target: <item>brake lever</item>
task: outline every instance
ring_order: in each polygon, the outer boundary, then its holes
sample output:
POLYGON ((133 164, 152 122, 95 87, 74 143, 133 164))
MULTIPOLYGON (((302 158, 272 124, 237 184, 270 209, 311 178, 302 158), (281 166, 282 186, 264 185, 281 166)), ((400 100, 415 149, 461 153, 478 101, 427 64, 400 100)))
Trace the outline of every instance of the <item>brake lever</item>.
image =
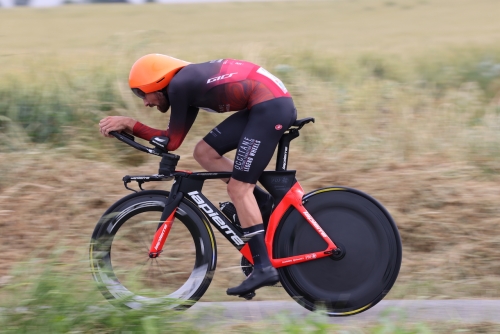
MULTIPOLYGON (((128 183, 132 182, 131 181, 130 179, 125 180, 127 179, 125 179, 126 177, 123 178, 124 186, 125 188, 133 192, 138 193, 138 191, 136 191, 136 190, 129 187, 128 188, 128 183)), ((142 188, 141 189, 142 191, 142 188)))

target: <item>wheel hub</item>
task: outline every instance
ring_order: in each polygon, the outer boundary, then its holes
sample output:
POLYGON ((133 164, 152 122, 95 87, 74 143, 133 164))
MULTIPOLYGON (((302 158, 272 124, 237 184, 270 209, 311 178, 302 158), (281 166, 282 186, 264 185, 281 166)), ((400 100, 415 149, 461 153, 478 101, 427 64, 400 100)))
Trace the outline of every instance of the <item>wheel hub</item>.
POLYGON ((332 260, 337 261, 341 260, 345 257, 346 253, 346 250, 344 245, 338 242, 335 242, 338 248, 334 250, 333 251, 331 255, 329 256, 332 260))

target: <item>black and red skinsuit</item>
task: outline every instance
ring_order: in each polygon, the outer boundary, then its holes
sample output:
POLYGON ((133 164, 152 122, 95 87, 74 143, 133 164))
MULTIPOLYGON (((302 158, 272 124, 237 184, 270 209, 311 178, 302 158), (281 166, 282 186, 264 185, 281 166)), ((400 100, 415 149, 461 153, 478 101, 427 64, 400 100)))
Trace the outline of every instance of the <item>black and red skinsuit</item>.
POLYGON ((166 131, 151 128, 139 122, 133 127, 133 134, 148 141, 155 136, 166 136, 170 139, 167 149, 172 152, 180 146, 195 120, 200 108, 212 112, 220 113, 234 111, 238 111, 225 120, 204 137, 205 141, 221 155, 237 148, 232 177, 242 182, 255 183, 270 160, 282 134, 292 125, 296 118, 296 111, 291 96, 281 81, 261 67, 249 62, 231 59, 218 59, 206 63, 190 64, 180 70, 173 78, 167 88, 167 93, 171 108, 170 122, 166 131))

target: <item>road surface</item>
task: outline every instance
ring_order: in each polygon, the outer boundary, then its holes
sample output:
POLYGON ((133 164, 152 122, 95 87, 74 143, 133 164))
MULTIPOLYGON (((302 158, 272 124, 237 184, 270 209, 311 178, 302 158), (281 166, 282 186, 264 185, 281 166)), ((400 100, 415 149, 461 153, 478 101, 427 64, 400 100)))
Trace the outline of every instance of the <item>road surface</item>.
MULTIPOLYGON (((429 321, 455 321, 468 323, 487 322, 500 323, 500 300, 384 300, 368 310, 359 314, 347 317, 328 317, 327 322, 339 324, 354 324, 375 322, 381 318, 384 314, 389 313, 391 318, 414 322, 429 321)), ((272 319, 280 314, 287 314, 298 319, 305 318, 312 313, 293 301, 240 301, 236 302, 199 302, 186 312, 190 314, 199 313, 215 320, 256 321, 272 319)))

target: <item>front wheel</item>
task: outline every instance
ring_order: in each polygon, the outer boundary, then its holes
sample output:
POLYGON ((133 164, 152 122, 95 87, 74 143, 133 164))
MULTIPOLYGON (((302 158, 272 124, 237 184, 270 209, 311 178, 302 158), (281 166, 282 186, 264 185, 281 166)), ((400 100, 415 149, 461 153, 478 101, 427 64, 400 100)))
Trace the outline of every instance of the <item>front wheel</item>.
POLYGON ((166 304, 171 308, 185 308, 190 306, 202 296, 210 284, 216 265, 216 253, 215 240, 211 228, 192 204, 185 199, 179 204, 172 227, 160 256, 154 259, 149 258, 149 250, 156 231, 169 193, 165 191, 149 190, 127 196, 113 205, 101 218, 95 228, 90 245, 90 262, 93 275, 105 297, 112 302, 132 308, 140 308, 144 305, 166 304))
MULTIPOLYGON (((342 250, 342 254, 280 268, 279 272, 283 288, 300 304, 311 311, 321 309, 331 316, 343 316, 355 314, 368 309, 376 304, 389 292, 399 273, 402 257, 402 248, 399 233, 393 220, 383 206, 370 196, 354 189, 339 187, 316 190, 303 197, 305 207, 328 235, 342 250)), ((276 232, 274 243, 274 258, 280 258, 326 250, 326 243, 296 209, 290 209, 284 216, 276 232)))

